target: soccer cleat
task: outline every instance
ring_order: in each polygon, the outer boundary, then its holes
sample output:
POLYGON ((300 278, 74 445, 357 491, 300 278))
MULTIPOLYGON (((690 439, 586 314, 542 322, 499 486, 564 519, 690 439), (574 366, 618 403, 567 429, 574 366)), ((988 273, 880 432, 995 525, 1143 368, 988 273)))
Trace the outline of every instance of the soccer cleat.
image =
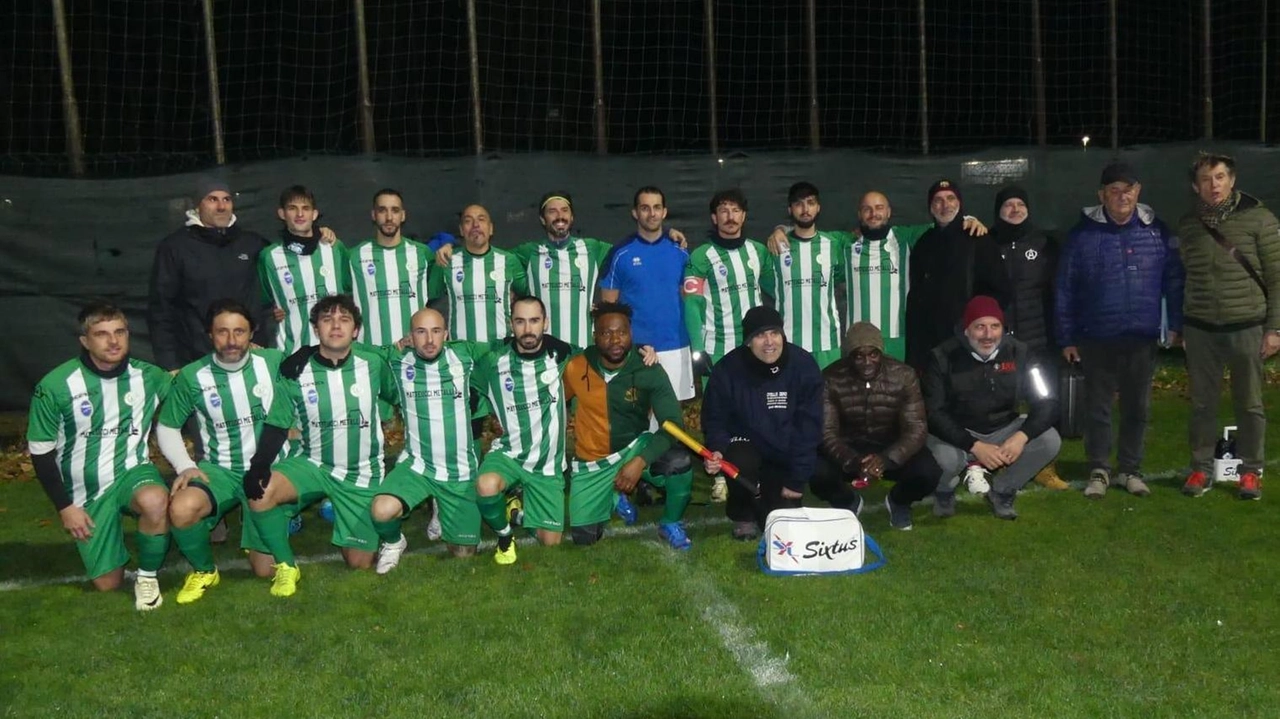
POLYGON ((220 574, 216 568, 211 572, 193 571, 187 575, 183 585, 177 595, 176 600, 178 604, 190 604, 200 599, 208 589, 218 585, 220 581, 220 574))
POLYGON ((969 464, 965 471, 964 478, 964 482, 968 491, 972 494, 979 495, 985 495, 991 490, 986 475, 986 470, 979 464, 969 464))
POLYGON ((692 542, 688 537, 681 522, 671 522, 660 525, 658 532, 660 538, 667 542, 672 549, 682 551, 690 549, 692 542))
POLYGON ((713 503, 723 503, 727 501, 727 484, 724 477, 716 477, 713 483, 710 494, 710 501, 713 503))
POLYGON ((1035 483, 1046 489, 1054 491, 1061 491, 1070 489, 1070 485, 1061 478, 1057 473, 1055 464, 1051 463, 1037 473, 1034 478, 1035 483))
POLYGON ((303 522, 301 514, 296 514, 290 519, 288 529, 289 535, 294 535, 301 531, 303 524, 303 522))
POLYGON ((318 514, 323 520, 331 523, 335 521, 335 512, 333 504, 331 500, 325 499, 318 508, 318 514))
POLYGON ((300 568, 283 563, 274 564, 275 572, 270 591, 271 595, 279 597, 288 597, 294 595, 297 589, 297 584, 300 578, 300 568))
POLYGON ((1239 484, 1238 497, 1243 500, 1260 500, 1261 496, 1260 483, 1260 479, 1256 473, 1249 472, 1239 476, 1239 484))
POLYGON ((516 494, 511 494, 506 497, 505 503, 506 515, 509 523, 514 527, 523 527, 523 503, 521 497, 516 494))
POLYGON ((634 525, 638 519, 638 512, 634 505, 630 502, 626 495, 619 493, 615 507, 616 512, 626 526, 634 525))
POLYGON ((157 577, 136 576, 135 581, 135 608, 139 611, 149 611, 160 607, 163 601, 157 577))
POLYGON ((507 536, 510 541, 505 551, 501 546, 501 537, 495 550, 494 559, 495 563, 499 565, 511 565, 515 563, 517 558, 515 537, 507 536))
POLYGON ((397 566, 408 545, 406 537, 402 534, 396 543, 382 543, 379 551, 375 570, 377 574, 384 575, 388 573, 397 566))
POLYGON ((950 492, 936 491, 934 497, 934 515, 939 518, 948 518, 954 516, 956 512, 956 498, 954 492, 950 492))
POLYGON ((1131 494, 1135 496, 1144 497, 1149 496, 1150 490, 1139 473, 1127 473, 1123 472, 1119 474, 1119 483, 1131 494))
POLYGON ((891 526, 895 529, 906 531, 912 530, 913 526, 910 506, 898 504, 892 501, 889 495, 885 496, 885 505, 889 515, 891 526))
POLYGON ((1103 498, 1110 483, 1110 475, 1107 469, 1098 468, 1091 471, 1089 476, 1089 480, 1083 493, 1086 498, 1093 499, 1099 499, 1103 498))
POLYGON ((431 517, 426 529, 426 535, 429 541, 436 541, 442 538, 442 529, 439 516, 439 506, 437 502, 433 502, 431 513, 431 517))
MULTIPOLYGON (((1187 477, 1181 491, 1185 495, 1192 497, 1199 497, 1203 495, 1209 487, 1209 483, 1206 474, 1200 471, 1194 471, 1187 477)), ((1243 481, 1241 485, 1243 488, 1243 481)))

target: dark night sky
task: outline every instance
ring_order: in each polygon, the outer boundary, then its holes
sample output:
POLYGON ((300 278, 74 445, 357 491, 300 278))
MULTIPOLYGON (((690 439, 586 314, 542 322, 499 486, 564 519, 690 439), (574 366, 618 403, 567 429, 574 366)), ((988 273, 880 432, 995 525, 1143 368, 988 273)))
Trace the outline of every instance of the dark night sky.
MULTIPOLYGON (((74 75, 90 172, 99 176, 172 173, 212 163, 210 116, 199 0, 67 0, 74 75)), ((228 158, 235 162, 309 152, 347 153, 359 151, 355 25, 348 0, 215 0, 215 16, 228 158)), ((485 145, 497 151, 594 151, 593 72, 589 2, 477 0, 485 145)), ((927 1, 929 130, 935 151, 1034 142, 1035 127, 1030 0, 927 1)), ((702 152, 709 147, 704 11, 702 2, 604 0, 602 27, 610 152, 702 152)), ((463 0, 366 0, 373 104, 378 151, 413 156, 457 155, 472 151, 465 12, 463 0)), ((820 129, 824 146, 919 151, 917 1, 818 2, 817 46, 820 129)), ((804 0, 717 1, 715 15, 718 131, 725 149, 788 149, 808 146, 808 92, 804 0)), ((1119 3, 1120 134, 1123 145, 1189 139, 1202 134, 1200 0, 1124 0, 1119 3)), ((39 175, 66 173, 64 129, 50 2, 14 0, 0 13, 0 173, 39 175)), ((1110 130, 1106 0, 1042 0, 1048 132, 1050 143, 1077 143, 1084 133, 1104 143, 1110 130)), ((1213 14, 1215 133, 1219 138, 1254 139, 1258 134, 1262 20, 1257 3, 1217 0, 1213 14)), ((1268 105, 1280 94, 1272 71, 1268 105)))

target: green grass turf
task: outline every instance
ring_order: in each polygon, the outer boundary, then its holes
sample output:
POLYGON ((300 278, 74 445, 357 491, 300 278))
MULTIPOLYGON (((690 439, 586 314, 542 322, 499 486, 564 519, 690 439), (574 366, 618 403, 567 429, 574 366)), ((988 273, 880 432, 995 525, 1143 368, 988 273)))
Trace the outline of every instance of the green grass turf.
MULTIPOLYGON (((227 547, 217 549, 225 580, 197 604, 180 608, 173 599, 183 571, 176 551, 162 580, 166 602, 158 612, 137 614, 129 591, 97 595, 73 580, 82 567, 35 482, 0 483, 0 716, 253 717, 1104 717, 1277 716, 1280 563, 1275 559, 1276 493, 1259 502, 1240 502, 1225 488, 1194 501, 1177 494, 1181 476, 1156 480, 1152 497, 1139 499, 1114 491, 1097 503, 1073 493, 1026 492, 1018 499, 1018 522, 996 522, 981 503, 963 496, 957 517, 942 522, 918 507, 914 532, 892 532, 882 509, 863 518, 888 555, 888 567, 865 576, 782 579, 756 571, 753 546, 731 541, 717 505, 691 507, 693 551, 677 556, 652 540, 652 530, 616 533, 594 548, 521 546, 517 565, 497 568, 487 555, 468 561, 446 559, 422 535, 425 518, 416 514, 406 528, 413 551, 389 577, 350 572, 333 560, 306 563, 297 597, 274 600, 227 547)), ((1186 406, 1175 390, 1158 390, 1146 464, 1150 473, 1180 472, 1185 463, 1186 406)), ((303 556, 329 556, 328 525, 310 513, 295 545, 303 556)), ((1067 479, 1083 480, 1082 447, 1069 441, 1059 465, 1067 479)), ((884 489, 872 489, 869 506, 877 508, 884 489)), ((656 520, 657 510, 642 510, 642 523, 656 520)), ((1271 388, 1267 405, 1276 407, 1280 390, 1271 388)), ((1269 444, 1280 448, 1274 422, 1269 444)))

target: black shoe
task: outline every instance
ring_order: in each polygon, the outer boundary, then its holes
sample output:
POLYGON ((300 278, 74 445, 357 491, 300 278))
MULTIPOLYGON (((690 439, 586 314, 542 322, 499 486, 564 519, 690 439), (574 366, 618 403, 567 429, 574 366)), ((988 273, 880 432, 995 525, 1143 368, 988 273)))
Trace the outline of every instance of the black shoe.
POLYGON ((571 537, 574 544, 582 546, 589 546, 594 544, 602 538, 604 534, 604 523, 597 523, 589 525, 571 527, 571 537))
POLYGON ((633 494, 633 505, 641 507, 654 505, 654 486, 647 482, 642 481, 637 484, 633 494))
POLYGON ((1009 520, 1016 520, 1018 515, 1013 507, 1014 500, 1016 493, 1007 494, 996 492, 994 489, 988 493, 987 498, 992 510, 994 516, 1000 519, 1009 520))
POLYGON ((908 531, 913 528, 910 505, 900 505, 892 501, 890 496, 886 495, 885 500, 885 506, 888 511, 891 525, 894 528, 899 530, 908 531))
POLYGON ((744 522, 735 522, 732 531, 732 536, 735 540, 744 541, 749 541, 757 538, 760 533, 757 523, 753 521, 746 521, 744 522))
POLYGON ((941 518, 948 518, 954 516, 956 512, 956 498, 954 492, 950 492, 936 491, 934 497, 934 507, 933 511, 935 516, 941 518))

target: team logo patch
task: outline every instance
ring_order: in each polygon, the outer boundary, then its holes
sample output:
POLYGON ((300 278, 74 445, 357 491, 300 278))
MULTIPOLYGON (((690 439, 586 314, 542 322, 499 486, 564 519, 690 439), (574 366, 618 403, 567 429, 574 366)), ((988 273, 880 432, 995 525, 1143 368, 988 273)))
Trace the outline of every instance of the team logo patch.
POLYGON ((465 274, 463 270, 459 269, 455 274, 454 278, 456 283, 461 284, 464 280, 465 274))
POLYGON ((635 403, 638 399, 638 393, 637 389, 633 386, 628 389, 624 394, 624 400, 630 403, 635 403))
POLYGON ((253 388, 252 392, 255 397, 262 398, 266 396, 268 390, 265 385, 257 385, 253 388))
POLYGON ((1016 362, 1010 361, 997 363, 995 369, 997 373, 1013 373, 1017 371, 1017 367, 1016 362))
POLYGON ((581 269, 585 269, 587 265, 586 259, 582 257, 579 257, 574 260, 574 264, 576 268, 581 269))
POLYGON ((314 405, 318 404, 319 398, 318 392, 313 388, 312 388, 307 391, 306 400, 309 404, 314 405))
POLYGON ((285 270, 282 275, 283 282, 287 285, 292 285, 294 280, 293 276, 291 272, 287 270, 285 270))
POLYGON ((861 255, 863 248, 863 244, 861 240, 859 240, 853 244, 852 248, 854 255, 861 255))
POLYGON ((360 397, 364 392, 363 388, 359 384, 355 385, 352 385, 350 389, 350 394, 354 397, 360 397))
POLYGON ((212 408, 217 409, 222 406, 222 401, 220 397, 217 393, 211 393, 207 398, 207 402, 212 408))
POLYGON ((632 259, 632 266, 642 266, 642 259, 638 256, 634 256, 632 259))
POLYGON ((815 263, 820 266, 824 266, 826 263, 826 259, 824 255, 819 254, 815 258, 815 263))
POLYGON ((322 266, 319 271, 320 276, 329 277, 332 273, 332 269, 328 266, 322 266))
POLYGON ((728 272, 728 268, 724 264, 720 264, 717 269, 718 274, 722 277, 727 277, 728 272))
POLYGON ((80 403, 78 408, 81 415, 85 417, 90 417, 93 411, 92 404, 87 400, 82 400, 80 403))
POLYGON ((491 280, 498 281, 500 277, 500 273, 496 270, 489 272, 489 277, 491 280))
POLYGON ((539 377, 540 381, 545 384, 550 384, 554 382, 560 374, 556 369, 550 369, 543 372, 539 377))
POLYGON ((371 261, 366 264, 366 274, 373 277, 376 273, 376 265, 371 261))
POLYGON ((1025 254, 1026 259, 1030 261, 1034 261, 1038 256, 1037 250, 1032 249, 1028 249, 1025 254))
POLYGON ((406 366, 404 370, 404 376, 407 381, 413 381, 416 375, 415 370, 413 366, 406 366))
POLYGON ((786 252, 781 256, 782 264, 786 267, 791 267, 792 263, 792 257, 790 253, 786 252))
POLYGON ((123 400, 125 404, 131 407, 136 405, 139 401, 139 397, 132 392, 128 392, 124 395, 123 400))
POLYGON ((553 261, 550 256, 546 256, 543 261, 543 265, 545 269, 551 269, 553 265, 553 261))
POLYGON ((514 389, 514 381, 511 376, 504 377, 503 387, 508 392, 512 392, 514 389))

